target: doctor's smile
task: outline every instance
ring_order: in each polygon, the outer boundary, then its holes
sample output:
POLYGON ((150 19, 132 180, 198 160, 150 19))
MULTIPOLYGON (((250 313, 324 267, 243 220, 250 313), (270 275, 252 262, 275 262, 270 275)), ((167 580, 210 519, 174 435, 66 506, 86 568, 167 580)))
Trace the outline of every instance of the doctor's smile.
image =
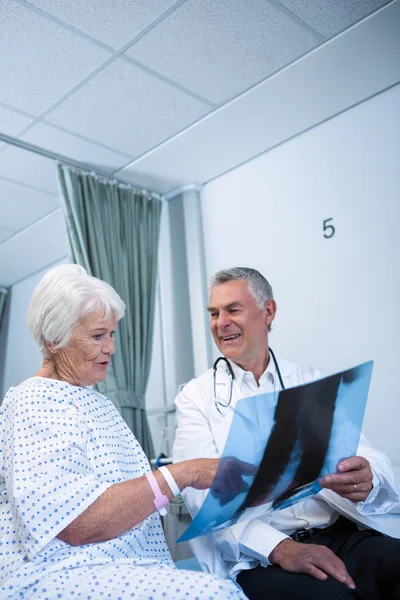
POLYGON ((220 337, 224 343, 229 342, 237 340, 240 336, 241 338, 241 334, 232 334, 234 335, 226 336, 220 336, 220 337))

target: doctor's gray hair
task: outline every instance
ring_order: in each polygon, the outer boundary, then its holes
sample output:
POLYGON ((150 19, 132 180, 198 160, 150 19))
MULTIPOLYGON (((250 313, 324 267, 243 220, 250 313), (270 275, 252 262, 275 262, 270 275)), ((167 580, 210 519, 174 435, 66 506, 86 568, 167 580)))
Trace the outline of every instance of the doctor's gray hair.
POLYGON ((273 298, 273 292, 270 283, 255 269, 244 267, 233 267, 235 268, 226 269, 218 271, 210 280, 209 288, 231 281, 242 280, 247 282, 249 291, 255 300, 259 309, 262 310, 266 301, 273 298))
POLYGON ((88 274, 83 267, 75 264, 65 264, 54 267, 43 276, 33 293, 27 314, 28 326, 44 357, 51 356, 46 343, 53 343, 55 350, 66 347, 70 341, 73 329, 84 315, 102 309, 104 318, 108 319, 113 315, 118 320, 123 317, 125 310, 125 305, 116 291, 107 283, 88 274))

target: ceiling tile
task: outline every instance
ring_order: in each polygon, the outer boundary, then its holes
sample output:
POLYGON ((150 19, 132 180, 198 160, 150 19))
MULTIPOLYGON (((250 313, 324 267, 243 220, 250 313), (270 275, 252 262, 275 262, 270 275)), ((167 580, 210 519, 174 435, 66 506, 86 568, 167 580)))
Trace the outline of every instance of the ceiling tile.
POLYGON ((120 48, 135 36, 172 5, 177 0, 118 0, 117 6, 109 0, 54 0, 30 0, 30 3, 91 36, 116 49, 120 48))
POLYGON ((4 241, 8 238, 14 234, 14 232, 4 227, 0 226, 0 243, 4 241))
POLYGON ((280 0, 280 2, 320 33, 326 37, 331 37, 359 21, 381 7, 389 3, 390 0, 354 0, 343 2, 343 0, 280 0))
POLYGON ((28 8, 10 0, 1 0, 0 36, 0 79, 1 83, 0 102, 7 104, 36 115, 40 113, 76 84, 86 75, 111 55, 106 51, 48 20, 28 8))
POLYGON ((32 118, 29 117, 11 109, 0 105, 0 132, 10 136, 16 136, 28 123, 32 121, 32 118))
POLYGON ((47 116, 46 120, 132 156, 136 156, 141 154, 208 113, 211 109, 200 101, 189 96, 172 86, 152 76, 128 62, 117 59, 47 116))
POLYGON ((213 102, 222 103, 239 94, 313 48, 319 43, 317 36, 304 29, 288 16, 264 0, 243 0, 239 2, 207 0, 189 0, 129 49, 127 55, 213 102))
POLYGON ((68 244, 64 221, 61 210, 57 210, 21 232, 14 235, 0 245, 0 279, 1 285, 8 286, 26 276, 39 270, 64 257, 68 254, 68 244))
MULTIPOLYGON (((178 187, 189 184, 202 184, 214 179, 265 152, 307 131, 351 107, 358 106, 353 115, 361 114, 366 100, 386 90, 385 95, 392 98, 393 106, 400 106, 400 61, 394 58, 400 56, 400 2, 396 2, 338 36, 318 49, 236 99, 186 130, 125 167, 117 173, 118 178, 130 179, 138 185, 147 185, 160 192, 169 192, 178 187)), ((381 118, 376 119, 378 127, 385 122, 386 114, 383 109, 381 118)), ((400 123, 399 119, 392 124, 392 130, 400 123)), ((400 142, 396 147, 400 152, 400 142)))
POLYGON ((59 206, 59 202, 57 196, 49 194, 0 178, 0 226, 15 232, 24 228, 59 206))
POLYGON ((17 147, 12 147, 8 146, 5 151, 0 154, 0 177, 7 178, 50 193, 54 194, 58 193, 55 162, 52 160, 17 147))
POLYGON ((130 156, 121 154, 97 145, 68 132, 63 131, 51 125, 44 123, 38 123, 20 138, 26 141, 79 162, 87 164, 90 167, 112 172, 128 162, 130 156))

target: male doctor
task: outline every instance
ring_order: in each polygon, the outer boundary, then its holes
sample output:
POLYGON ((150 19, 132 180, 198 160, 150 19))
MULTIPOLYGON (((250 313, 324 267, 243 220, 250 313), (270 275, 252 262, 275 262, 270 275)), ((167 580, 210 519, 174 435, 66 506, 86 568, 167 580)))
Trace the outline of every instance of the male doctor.
MULTIPOLYGON (((360 531, 354 522, 346 519, 333 508, 335 498, 346 502, 354 520, 359 516, 387 513, 400 502, 390 462, 383 454, 372 449, 362 435, 356 456, 347 458, 338 465, 338 472, 325 477, 320 482, 325 490, 286 509, 244 520, 232 526, 192 541, 191 546, 203 569, 221 576, 235 578, 250 599, 322 598, 336 600, 344 598, 400 598, 400 540, 384 536, 372 529, 360 531), (329 505, 324 496, 327 489, 331 499, 329 505)), ((270 284, 258 271, 248 268, 234 268, 217 272, 211 280, 209 308, 211 332, 221 355, 227 358, 233 374, 232 385, 225 385, 225 397, 215 391, 213 369, 190 381, 176 398, 178 425, 173 451, 174 462, 201 457, 218 457, 222 454, 232 419, 232 409, 239 399, 299 385, 318 379, 321 375, 317 370, 301 366, 273 356, 268 344, 268 334, 277 309, 270 284)), ((182 495, 192 516, 197 513, 207 493, 187 488, 182 495)))

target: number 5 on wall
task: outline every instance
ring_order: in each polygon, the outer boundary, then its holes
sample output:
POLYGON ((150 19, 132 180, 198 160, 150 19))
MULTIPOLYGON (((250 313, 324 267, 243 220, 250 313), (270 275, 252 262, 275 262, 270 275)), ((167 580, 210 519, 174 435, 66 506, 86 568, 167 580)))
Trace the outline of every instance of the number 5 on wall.
POLYGON ((333 225, 328 225, 329 222, 333 220, 333 218, 328 218, 323 221, 323 228, 324 234, 323 234, 325 238, 330 238, 334 235, 335 231, 335 229, 333 225))

